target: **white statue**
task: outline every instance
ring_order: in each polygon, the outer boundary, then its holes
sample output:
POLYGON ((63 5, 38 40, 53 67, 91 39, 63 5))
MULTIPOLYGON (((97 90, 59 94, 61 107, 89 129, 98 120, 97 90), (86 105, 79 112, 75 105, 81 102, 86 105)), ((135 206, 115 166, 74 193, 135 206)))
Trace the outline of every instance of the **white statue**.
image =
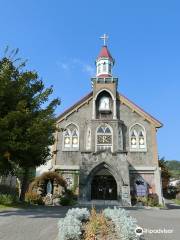
POLYGON ((51 194, 52 192, 52 184, 50 180, 49 180, 47 184, 46 190, 47 194, 51 194))
POLYGON ((100 100, 99 109, 101 111, 106 111, 110 110, 110 102, 109 98, 104 96, 104 98, 103 96, 100 100))

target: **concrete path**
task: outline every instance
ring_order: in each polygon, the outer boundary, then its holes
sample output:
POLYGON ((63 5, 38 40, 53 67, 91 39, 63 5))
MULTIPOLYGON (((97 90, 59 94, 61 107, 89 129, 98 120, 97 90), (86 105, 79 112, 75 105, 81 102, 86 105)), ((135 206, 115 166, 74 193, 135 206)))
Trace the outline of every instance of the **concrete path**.
MULTIPOLYGON (((64 217, 68 209, 67 207, 36 207, 38 208, 26 209, 13 209, 0 212, 0 240, 55 240, 57 236, 57 223, 59 218, 64 217)), ((172 233, 162 234, 144 234, 145 239, 150 240, 162 240, 180 240, 180 206, 177 206, 170 203, 167 210, 143 209, 129 208, 128 210, 131 216, 135 217, 138 221, 139 226, 151 230, 159 230, 157 229, 166 230, 172 230, 172 233)), ((101 209, 103 208, 98 206, 97 209, 101 209)))

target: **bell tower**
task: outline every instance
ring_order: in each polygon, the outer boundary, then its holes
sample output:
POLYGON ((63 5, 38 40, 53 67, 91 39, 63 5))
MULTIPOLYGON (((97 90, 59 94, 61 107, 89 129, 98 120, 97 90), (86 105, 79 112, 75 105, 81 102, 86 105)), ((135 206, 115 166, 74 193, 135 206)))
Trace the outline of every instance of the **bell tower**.
POLYGON ((118 78, 113 77, 112 70, 113 67, 115 62, 106 44, 108 37, 105 33, 101 38, 102 40, 103 38, 104 43, 98 56, 95 63, 96 65, 96 77, 91 78, 93 89, 93 106, 92 119, 103 119, 105 118, 110 120, 114 119, 115 121, 117 118, 116 95, 117 90, 118 78))

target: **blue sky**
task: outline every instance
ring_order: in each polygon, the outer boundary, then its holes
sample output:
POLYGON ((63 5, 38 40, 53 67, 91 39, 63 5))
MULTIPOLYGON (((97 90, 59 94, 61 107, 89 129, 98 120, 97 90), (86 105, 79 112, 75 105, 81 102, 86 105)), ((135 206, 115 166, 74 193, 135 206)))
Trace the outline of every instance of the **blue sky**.
POLYGON ((1 10, 0 17, 0 52, 2 57, 3 51, 7 45, 11 48, 20 48, 19 56, 28 60, 28 69, 37 70, 47 86, 54 85, 54 92, 53 97, 60 97, 62 101, 61 105, 57 108, 57 115, 85 95, 91 91, 90 77, 94 74, 95 70, 94 61, 101 48, 102 42, 99 38, 103 33, 107 33, 109 37, 108 45, 111 52, 116 61, 113 74, 119 77, 119 85, 118 90, 158 119, 164 124, 164 127, 158 131, 158 140, 159 156, 163 156, 167 159, 175 159, 180 160, 180 51, 180 4, 178 0, 157 0, 146 1, 142 0, 113 0, 109 1, 95 0, 60 0, 28 0, 0 0, 0 6, 1 10))

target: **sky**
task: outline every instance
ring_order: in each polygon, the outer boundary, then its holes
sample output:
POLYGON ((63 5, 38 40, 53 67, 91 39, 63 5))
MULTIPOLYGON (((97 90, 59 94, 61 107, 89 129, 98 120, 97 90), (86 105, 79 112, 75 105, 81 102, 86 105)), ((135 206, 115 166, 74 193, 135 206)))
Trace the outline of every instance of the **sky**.
POLYGON ((61 105, 57 108, 56 113, 59 114, 91 91, 91 83, 90 79, 95 75, 95 60, 102 46, 102 41, 99 37, 105 33, 109 34, 108 47, 115 60, 115 65, 113 71, 114 75, 119 77, 119 83, 118 90, 163 123, 164 127, 158 130, 158 148, 160 157, 164 156, 167 160, 171 159, 180 160, 180 38, 180 2, 177 0, 135 0, 102 0, 25 0, 0 0, 0 56, 2 56, 7 45, 10 49, 19 48, 20 50, 18 56, 28 60, 27 65, 28 69, 35 70, 39 73, 39 77, 44 81, 46 87, 53 85, 54 90, 52 98, 59 97, 61 100, 61 105))

